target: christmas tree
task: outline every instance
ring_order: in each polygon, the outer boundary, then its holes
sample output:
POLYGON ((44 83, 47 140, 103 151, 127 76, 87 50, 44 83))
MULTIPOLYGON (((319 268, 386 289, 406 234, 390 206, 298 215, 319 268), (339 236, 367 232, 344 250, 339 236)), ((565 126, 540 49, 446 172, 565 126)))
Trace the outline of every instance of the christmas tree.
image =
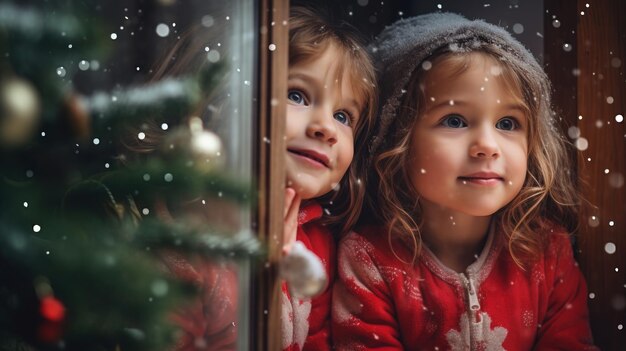
POLYGON ((220 264, 233 260, 259 256, 259 244, 249 231, 222 223, 206 213, 218 208, 247 209, 254 201, 250 185, 225 171, 220 137, 205 128, 206 121, 196 115, 199 106, 206 106, 206 96, 213 96, 230 68, 218 60, 205 66, 196 74, 182 75, 85 94, 76 91, 73 76, 103 63, 110 52, 110 34, 90 11, 99 8, 89 1, 74 4, 70 1, 27 7, 0 1, 0 194, 0 350, 164 350, 183 337, 172 314, 182 306, 192 306, 211 286, 198 284, 193 265, 197 262, 220 264), (87 62, 84 57, 98 57, 87 62))

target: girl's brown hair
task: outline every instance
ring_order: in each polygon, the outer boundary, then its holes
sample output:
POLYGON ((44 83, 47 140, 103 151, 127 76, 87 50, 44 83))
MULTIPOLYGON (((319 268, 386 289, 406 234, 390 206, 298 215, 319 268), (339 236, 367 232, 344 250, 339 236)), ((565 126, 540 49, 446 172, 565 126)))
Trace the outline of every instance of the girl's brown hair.
MULTIPOLYGON (((122 142, 124 149, 131 151, 130 157, 136 157, 143 154, 149 154, 160 148, 167 134, 160 126, 163 121, 176 126, 186 123, 190 116, 200 116, 205 123, 211 123, 211 127, 216 128, 219 124, 219 120, 223 106, 228 102, 226 87, 231 73, 227 68, 219 72, 219 82, 214 90, 208 92, 183 116, 179 116, 175 119, 168 116, 164 116, 158 119, 148 115, 139 125, 133 123, 128 127, 122 142), (145 138, 141 140, 136 139, 137 129, 145 133, 145 138)), ((207 54, 204 50, 208 43, 219 42, 220 34, 213 28, 207 28, 199 24, 190 27, 177 37, 175 41, 155 60, 146 83, 153 84, 163 80, 197 76, 211 64, 207 59, 207 54)), ((220 49, 225 57, 229 54, 227 45, 222 45, 220 49)))
POLYGON ((292 7, 289 22, 289 66, 317 59, 332 43, 341 55, 336 59, 343 63, 337 79, 350 79, 356 96, 361 100, 361 114, 354 129, 354 159, 350 166, 338 185, 337 189, 319 198, 322 204, 331 206, 322 221, 342 233, 346 232, 352 228, 359 216, 366 190, 358 176, 361 163, 365 160, 364 154, 367 150, 366 142, 369 136, 377 106, 377 90, 375 86, 376 78, 372 62, 356 29, 345 22, 334 23, 324 14, 305 7, 292 7))
MULTIPOLYGON (((471 52, 479 52, 497 63, 502 70, 500 74, 510 93, 516 95, 527 109, 526 113, 529 121, 527 174, 524 185, 518 195, 507 205, 495 214, 494 223, 507 237, 509 251, 516 264, 525 269, 542 253, 547 241, 546 233, 557 223, 575 223, 579 198, 570 170, 570 159, 566 149, 566 140, 562 137, 554 124, 554 114, 551 109, 550 84, 546 74, 541 71, 541 79, 530 79, 538 73, 529 74, 528 67, 517 60, 503 60, 503 47, 484 43, 480 46, 455 47, 453 51, 449 46, 440 49, 427 59, 434 65, 447 64, 451 75, 460 73, 467 69, 471 52)), ((388 135, 391 140, 384 144, 373 158, 366 202, 366 213, 387 224, 389 240, 399 235, 413 245, 417 257, 421 248, 420 226, 422 218, 419 206, 419 196, 409 180, 409 152, 411 145, 411 132, 425 102, 425 98, 421 84, 428 72, 418 65, 407 84, 407 91, 396 113, 401 116, 415 116, 411 118, 398 118, 392 125, 388 135)))

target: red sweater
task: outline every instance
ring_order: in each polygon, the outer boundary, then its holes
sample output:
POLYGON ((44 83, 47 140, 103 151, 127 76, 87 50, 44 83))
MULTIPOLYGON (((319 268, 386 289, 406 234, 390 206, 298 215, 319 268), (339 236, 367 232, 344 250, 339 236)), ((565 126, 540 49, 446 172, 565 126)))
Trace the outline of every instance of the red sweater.
POLYGON ((425 247, 417 263, 411 264, 413 251, 398 241, 394 242, 392 251, 387 239, 387 231, 378 227, 367 227, 359 233, 351 233, 340 242, 338 256, 338 278, 334 288, 332 329, 336 348, 340 350, 493 350, 597 350, 593 345, 588 319, 586 284, 573 258, 571 246, 566 234, 556 228, 549 233, 549 244, 538 262, 528 271, 521 270, 510 257, 503 233, 490 234, 484 249, 478 258, 462 275, 446 267, 425 247))
POLYGON ((171 252, 162 254, 163 261, 173 275, 180 279, 195 284, 201 293, 189 304, 181 307, 173 314, 172 319, 174 323, 181 331, 172 350, 179 351, 214 350, 236 350, 237 344, 237 310, 238 288, 238 269, 236 263, 225 260, 195 257, 193 258, 171 252))
POLYGON ((282 339, 283 349, 291 351, 308 350, 330 350, 330 324, 331 288, 334 277, 334 271, 336 256, 336 245, 333 237, 329 230, 315 221, 322 216, 322 208, 317 202, 311 202, 300 209, 298 219, 297 240, 302 242, 307 248, 318 256, 324 265, 329 281, 328 287, 319 295, 311 299, 298 299, 290 296, 286 284, 283 284, 282 305, 282 339))

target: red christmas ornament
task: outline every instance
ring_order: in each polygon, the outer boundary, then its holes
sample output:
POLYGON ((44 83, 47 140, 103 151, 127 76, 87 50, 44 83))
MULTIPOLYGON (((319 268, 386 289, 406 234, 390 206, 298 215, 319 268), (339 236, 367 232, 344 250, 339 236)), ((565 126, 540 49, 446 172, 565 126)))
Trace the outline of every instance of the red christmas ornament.
POLYGON ((43 319, 37 329, 37 336, 39 340, 45 343, 54 343, 61 339, 63 332, 63 321, 65 317, 65 308, 62 302, 52 296, 46 296, 40 300, 40 313, 43 319))
POLYGON ((47 296, 41 299, 40 308, 40 312, 43 318, 49 321, 54 322, 59 322, 63 320, 65 316, 65 308, 61 301, 52 296, 47 296))

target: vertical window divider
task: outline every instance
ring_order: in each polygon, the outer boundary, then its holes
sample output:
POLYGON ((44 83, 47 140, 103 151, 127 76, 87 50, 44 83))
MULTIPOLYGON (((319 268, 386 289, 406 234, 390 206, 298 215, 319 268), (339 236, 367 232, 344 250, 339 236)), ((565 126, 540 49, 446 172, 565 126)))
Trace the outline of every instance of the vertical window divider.
POLYGON ((278 275, 278 264, 282 250, 285 167, 285 123, 288 64, 288 32, 289 0, 260 0, 259 5, 259 18, 258 27, 259 39, 258 84, 258 139, 256 143, 257 157, 258 191, 257 226, 259 238, 264 244, 266 248, 265 262, 261 262, 255 273, 256 284, 252 284, 257 291, 251 295, 254 300, 251 314, 255 314, 252 333, 252 344, 255 350, 281 350, 281 284, 278 275))

